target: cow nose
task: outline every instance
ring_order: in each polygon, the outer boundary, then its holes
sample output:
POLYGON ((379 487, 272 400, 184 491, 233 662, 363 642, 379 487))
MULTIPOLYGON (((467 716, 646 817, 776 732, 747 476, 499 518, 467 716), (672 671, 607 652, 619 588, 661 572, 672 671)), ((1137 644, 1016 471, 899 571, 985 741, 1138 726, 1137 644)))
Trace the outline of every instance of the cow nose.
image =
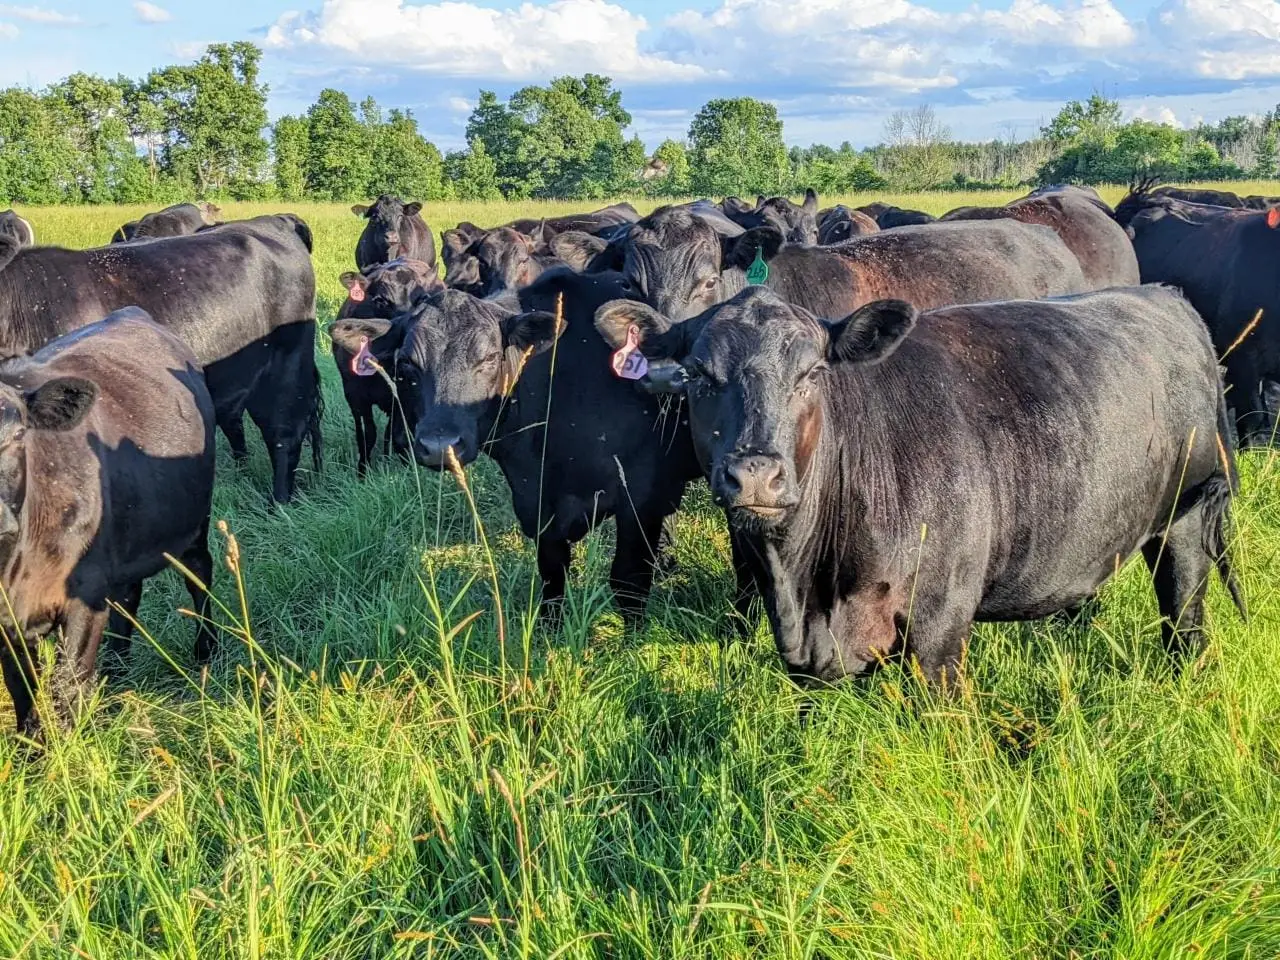
POLYGON ((388 244, 398 244, 400 240, 398 232, 392 231, 387 231, 386 238, 388 244))
POLYGON ((782 458, 775 454, 754 454, 745 456, 734 456, 727 459, 722 470, 717 492, 722 505, 732 507, 757 507, 776 508, 788 505, 786 472, 782 458))
POLYGON ((448 457, 447 451, 452 448, 455 456, 462 463, 466 463, 461 446, 461 440, 458 434, 437 432, 427 433, 419 432, 415 437, 415 456, 422 465, 437 469, 447 466, 448 457))

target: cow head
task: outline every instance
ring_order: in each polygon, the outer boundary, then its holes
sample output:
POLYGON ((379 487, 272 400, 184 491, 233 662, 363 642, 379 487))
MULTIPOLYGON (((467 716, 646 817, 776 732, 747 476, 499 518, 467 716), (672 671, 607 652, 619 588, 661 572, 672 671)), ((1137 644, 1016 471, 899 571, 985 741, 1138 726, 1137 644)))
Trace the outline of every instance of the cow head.
POLYGON ((531 237, 510 227, 501 227, 488 232, 470 247, 469 252, 475 259, 479 277, 480 295, 489 296, 509 290, 517 290, 531 284, 542 272, 543 265, 535 255, 542 242, 542 231, 538 230, 536 236, 531 237))
POLYGON ((64 377, 50 380, 33 389, 25 391, 5 383, 0 383, 0 563, 6 563, 21 532, 20 519, 27 492, 27 445, 32 431, 60 432, 70 430, 79 425, 92 407, 97 395, 96 384, 79 378, 64 377))
POLYGON ((875 221, 866 214, 842 205, 838 205, 826 213, 819 225, 818 244, 824 246, 842 242, 853 237, 878 232, 879 228, 875 221))
POLYGON ((372 206, 354 205, 351 212, 368 220, 363 237, 370 245, 375 261, 385 262, 399 258, 402 244, 402 236, 410 230, 409 220, 421 211, 421 203, 415 202, 406 203, 396 196, 384 195, 378 197, 372 206))
POLYGON ((827 369, 838 364, 875 364, 889 355, 909 333, 918 317, 915 308, 903 301, 877 301, 834 323, 819 319, 763 288, 752 287, 692 320, 677 325, 645 305, 627 301, 613 301, 597 310, 595 325, 607 342, 619 347, 631 337, 650 360, 671 359, 683 365, 694 447, 716 499, 736 526, 763 531, 783 529, 800 501, 802 490, 822 438, 827 369))
POLYGON ((723 272, 730 269, 747 270, 758 252, 767 262, 783 245, 783 236, 773 228, 763 227, 727 235, 718 221, 678 207, 667 207, 659 210, 633 225, 622 242, 623 269, 631 294, 642 298, 659 312, 675 321, 681 321, 697 315, 723 298, 723 272))
POLYGON ((397 320, 399 343, 396 359, 402 401, 410 410, 415 424, 414 453, 421 464, 437 469, 447 466, 447 450, 451 448, 463 465, 474 460, 494 426, 503 400, 529 357, 550 348, 558 334, 555 315, 543 312, 522 312, 500 301, 484 300, 459 291, 445 290, 419 305, 412 314, 397 320))
POLYGON ((419 302, 443 287, 435 269, 425 262, 405 259, 398 259, 388 263, 376 265, 361 273, 349 272, 341 274, 340 281, 348 291, 348 302, 343 307, 342 316, 353 318, 390 318, 409 311, 419 302))

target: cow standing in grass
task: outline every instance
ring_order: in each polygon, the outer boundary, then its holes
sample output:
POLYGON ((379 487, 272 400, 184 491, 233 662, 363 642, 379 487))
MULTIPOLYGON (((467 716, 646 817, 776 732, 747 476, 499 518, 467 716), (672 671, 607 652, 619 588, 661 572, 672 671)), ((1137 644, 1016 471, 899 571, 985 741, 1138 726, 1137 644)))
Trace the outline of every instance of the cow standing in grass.
POLYGON ((425 262, 434 268, 436 263, 435 241, 431 229, 421 215, 422 204, 418 202, 405 202, 397 196, 383 194, 371 205, 353 205, 352 213, 367 220, 357 244, 355 255, 357 266, 362 271, 370 267, 398 259, 407 259, 425 262))
POLYGON ((1151 287, 1040 301, 1010 301, 944 308, 923 314, 903 301, 876 301, 835 322, 825 321, 761 288, 752 288, 690 320, 677 324, 643 304, 621 300, 597 311, 596 326, 612 345, 637 344, 647 357, 682 363, 693 441, 715 498, 728 514, 742 597, 762 594, 778 650, 794 677, 828 683, 869 670, 886 657, 906 652, 935 683, 954 679, 974 621, 1035 619, 1086 601, 1135 551, 1151 566, 1168 648, 1196 652, 1203 645, 1203 598, 1214 563, 1243 611, 1243 604, 1226 555, 1231 494, 1237 485, 1215 353, 1197 313, 1175 291, 1151 287))
MULTIPOLYGON (((99 645, 107 628, 113 601, 133 617, 140 603, 143 581, 170 566, 165 554, 177 558, 206 587, 212 583, 213 565, 207 543, 214 475, 214 409, 193 352, 139 309, 129 308, 54 340, 34 354, 0 363, 0 572, 7 600, 0 612, 0 661, 20 731, 35 732, 36 640, 61 629, 50 689, 55 713, 65 721, 92 691, 99 645)), ((197 618, 196 660, 208 660, 216 641, 207 620, 208 596, 202 586, 189 584, 197 618)), ((128 619, 115 617, 111 632, 123 640, 131 629, 128 619)))

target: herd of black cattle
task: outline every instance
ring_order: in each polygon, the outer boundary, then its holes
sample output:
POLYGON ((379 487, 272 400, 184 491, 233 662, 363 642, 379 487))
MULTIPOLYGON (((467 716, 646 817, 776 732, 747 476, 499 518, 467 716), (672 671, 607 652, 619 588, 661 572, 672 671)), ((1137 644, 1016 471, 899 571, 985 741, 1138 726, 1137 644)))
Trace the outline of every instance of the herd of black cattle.
MULTIPOLYGON (((330 340, 354 426, 361 474, 379 447, 375 408, 387 415, 382 446, 436 469, 460 467, 486 452, 504 473, 523 532, 534 540, 547 610, 563 597, 572 544, 610 516, 618 527, 610 580, 623 613, 637 618, 649 594, 664 528, 690 481, 704 476, 728 519, 740 612, 761 598, 782 660, 796 680, 833 682, 906 652, 936 684, 954 676, 974 620, 1032 619, 1084 604, 1127 557, 1140 550, 1151 568, 1169 650, 1182 655, 1203 645, 1203 601, 1212 567, 1245 611, 1228 552, 1236 444, 1270 442, 1269 387, 1280 379, 1280 207, 1231 194, 1135 189, 1113 211, 1090 189, 1054 186, 997 208, 960 208, 938 219, 882 204, 819 210, 816 196, 666 206, 641 219, 630 205, 485 229, 464 222, 442 234, 443 282, 420 205, 385 196, 353 211, 367 219, 330 340)), ((242 460, 245 412, 261 431, 273 465, 272 498, 290 501, 304 444, 322 466, 312 236, 302 219, 286 214, 218 224, 216 208, 183 203, 122 226, 108 246, 79 251, 36 245, 32 225, 12 212, 0 214, 0 615, 4 677, 21 729, 36 731, 36 640, 61 630, 48 690, 55 715, 70 717, 93 684, 102 640, 124 652, 144 581, 177 558, 193 575, 198 660, 210 658, 217 639, 204 616, 214 569, 208 547, 216 425, 242 460)))

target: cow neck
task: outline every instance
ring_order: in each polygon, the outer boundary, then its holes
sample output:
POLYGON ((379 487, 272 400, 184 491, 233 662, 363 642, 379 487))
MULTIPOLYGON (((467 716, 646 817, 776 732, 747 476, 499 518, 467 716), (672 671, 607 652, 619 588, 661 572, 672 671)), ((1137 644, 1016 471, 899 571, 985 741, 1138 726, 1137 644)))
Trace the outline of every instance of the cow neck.
POLYGON ((0 267, 0 319, 0 360, 24 354, 38 348, 65 331, 51 318, 47 306, 51 298, 44 270, 33 270, 28 267, 28 260, 20 250, 13 260, 0 267))
POLYGON ((730 299, 748 287, 746 271, 736 267, 731 267, 721 271, 721 289, 720 298, 722 302, 730 299))

